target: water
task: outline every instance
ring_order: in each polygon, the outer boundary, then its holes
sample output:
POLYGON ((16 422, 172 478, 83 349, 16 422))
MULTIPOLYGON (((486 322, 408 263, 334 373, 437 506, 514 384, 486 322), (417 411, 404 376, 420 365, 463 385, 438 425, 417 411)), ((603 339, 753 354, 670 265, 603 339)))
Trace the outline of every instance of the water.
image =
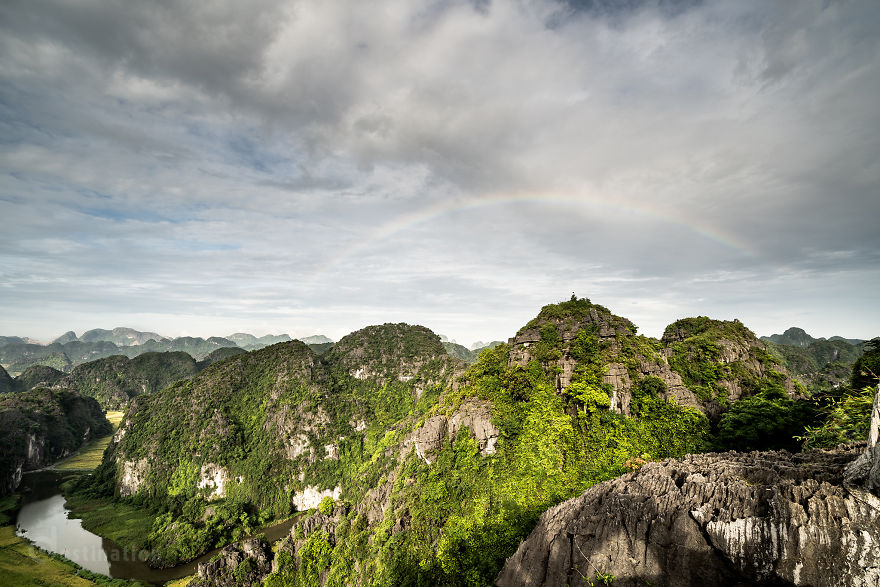
MULTIPOLYGON (((195 574, 199 562, 206 562, 216 551, 211 552, 188 563, 165 569, 153 569, 145 563, 148 553, 123 549, 112 541, 83 529, 81 520, 68 518, 68 510, 64 506, 65 501, 59 489, 60 476, 51 470, 25 474, 20 490, 23 497, 23 505, 17 520, 17 533, 45 550, 61 554, 88 570, 115 578, 133 579, 158 585, 171 580, 195 574)), ((262 529, 269 541, 278 540, 288 533, 295 520, 294 519, 262 529)))

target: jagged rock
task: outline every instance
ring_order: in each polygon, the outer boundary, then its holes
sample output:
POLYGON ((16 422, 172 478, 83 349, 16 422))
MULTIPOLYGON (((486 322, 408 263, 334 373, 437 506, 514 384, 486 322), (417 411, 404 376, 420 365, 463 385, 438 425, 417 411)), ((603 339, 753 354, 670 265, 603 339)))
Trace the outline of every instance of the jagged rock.
POLYGON ((534 530, 504 566, 496 580, 498 586, 591 585, 598 574, 614 575, 614 586, 654 585, 661 586, 763 584, 880 586, 880 499, 868 492, 843 486, 844 467, 856 454, 856 448, 791 455, 786 452, 706 454, 648 464, 638 471, 601 484, 545 512, 534 530))
POLYGON ((880 385, 878 385, 873 404, 867 444, 864 452, 848 466, 845 472, 845 483, 850 486, 861 486, 870 491, 877 493, 880 489, 880 446, 877 445, 880 441, 880 385))
POLYGON ((270 545, 259 538, 253 538, 228 546, 208 562, 198 564, 198 577, 190 583, 190 587, 230 587, 244 585, 258 585, 271 571, 273 555, 270 545))

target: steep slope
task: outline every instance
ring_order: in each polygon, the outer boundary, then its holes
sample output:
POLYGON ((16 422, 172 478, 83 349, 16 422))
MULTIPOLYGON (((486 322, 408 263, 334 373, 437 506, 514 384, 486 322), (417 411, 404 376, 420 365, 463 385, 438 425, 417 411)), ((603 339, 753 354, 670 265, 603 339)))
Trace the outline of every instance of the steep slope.
POLYGON ((168 564, 195 556, 219 540, 230 539, 232 530, 215 521, 201 519, 208 501, 225 500, 223 513, 231 525, 248 524, 316 506, 323 496, 340 496, 341 486, 355 487, 373 478, 375 465, 364 461, 389 445, 388 430, 427 405, 433 405, 442 389, 448 388, 459 364, 447 357, 435 336, 426 329, 400 324, 371 327, 344 337, 321 362, 303 342, 290 341, 227 359, 210 367, 192 379, 150 395, 139 395, 133 402, 94 483, 123 497, 133 496, 171 510, 165 525, 156 528, 152 538, 156 564, 168 564), (237 513, 229 519, 228 507, 237 513))
POLYGON ((802 387, 798 387, 783 365, 767 351, 766 345, 755 337, 754 333, 737 320, 731 321, 718 321, 703 317, 680 319, 666 328, 662 339, 664 354, 670 366, 680 377, 685 386, 694 392, 704 412, 711 417, 717 416, 734 401, 772 389, 778 390, 792 398, 804 392, 802 387))
POLYGON ((0 394, 5 393, 9 393, 17 390, 17 386, 14 380, 6 371, 1 365, 0 368, 0 394))
POLYGON ((36 389, 0 397, 0 495, 5 495, 15 490, 24 471, 40 468, 72 453, 87 441, 111 433, 112 428, 96 401, 68 391, 41 389, 36 389))
POLYGON ((813 394, 826 393, 833 393, 849 381, 853 365, 864 352, 865 348, 864 342, 854 346, 843 340, 816 340, 805 347, 768 343, 768 350, 779 357, 788 370, 813 394))
POLYGON ((243 348, 235 347, 222 347, 212 352, 202 360, 197 363, 198 370, 202 370, 218 362, 247 352, 243 348))
POLYGON ((76 341, 79 339, 74 331, 68 331, 54 340, 53 343, 60 344, 65 344, 69 342, 76 341))
POLYGON ((137 356, 133 359, 118 355, 100 359, 79 365, 68 375, 56 383, 57 387, 73 390, 83 395, 95 398, 104 409, 119 409, 125 407, 131 398, 139 394, 155 392, 177 381, 191 377, 198 372, 197 364, 191 356, 183 352, 166 352, 164 353, 145 353, 137 356))

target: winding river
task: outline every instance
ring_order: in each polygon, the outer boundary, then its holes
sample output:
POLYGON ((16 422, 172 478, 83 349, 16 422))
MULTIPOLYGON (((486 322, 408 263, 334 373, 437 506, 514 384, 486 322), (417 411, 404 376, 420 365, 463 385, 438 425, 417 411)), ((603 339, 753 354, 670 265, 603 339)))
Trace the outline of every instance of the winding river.
MULTIPOLYGON (((23 505, 17 519, 17 534, 29 540, 42 549, 60 554, 88 570, 114 578, 133 579, 159 586, 168 581, 195 574, 199 563, 210 559, 217 551, 213 551, 188 563, 165 569, 155 569, 148 566, 138 552, 122 548, 110 540, 103 538, 83 529, 81 520, 68 518, 68 511, 59 487, 60 475, 52 470, 24 474, 20 488, 23 505)), ((270 542, 287 535, 296 518, 260 530, 270 542)))

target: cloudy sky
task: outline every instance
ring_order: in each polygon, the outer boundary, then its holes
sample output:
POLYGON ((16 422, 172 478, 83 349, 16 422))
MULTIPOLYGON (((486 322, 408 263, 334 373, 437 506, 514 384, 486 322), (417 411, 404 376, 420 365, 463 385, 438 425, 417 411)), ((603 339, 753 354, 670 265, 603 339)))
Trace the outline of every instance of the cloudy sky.
POLYGON ((644 334, 659 335, 667 323, 684 316, 738 317, 760 335, 799 325, 815 336, 880 336, 880 9, 877 0, 558 1, 536 0, 216 1, 4 0, 0 13, 0 334, 51 339, 65 331, 124 325, 171 335, 219 335, 235 332, 343 335, 368 324, 403 321, 423 324, 462 343, 508 338, 545 304, 566 299, 574 292, 633 320, 644 334))

